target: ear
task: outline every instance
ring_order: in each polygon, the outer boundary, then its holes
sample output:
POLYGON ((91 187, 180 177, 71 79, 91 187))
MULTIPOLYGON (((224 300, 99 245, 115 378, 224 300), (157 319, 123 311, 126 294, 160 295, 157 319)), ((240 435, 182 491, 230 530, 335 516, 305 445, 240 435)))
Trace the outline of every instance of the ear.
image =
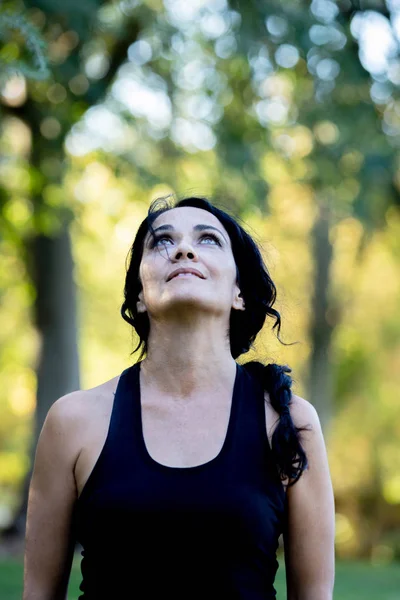
POLYGON ((138 313, 143 313, 147 311, 147 309, 143 299, 143 290, 141 290, 138 296, 138 299, 136 303, 138 313))
POLYGON ((236 286, 234 298, 232 305, 233 309, 245 311, 245 303, 242 297, 242 295, 239 288, 236 286))

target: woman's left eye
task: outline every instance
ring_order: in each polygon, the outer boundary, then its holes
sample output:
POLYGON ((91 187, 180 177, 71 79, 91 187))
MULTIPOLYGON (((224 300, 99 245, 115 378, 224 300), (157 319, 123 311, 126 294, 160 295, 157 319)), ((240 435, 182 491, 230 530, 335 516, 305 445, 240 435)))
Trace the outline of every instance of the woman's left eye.
POLYGON ((220 245, 220 242, 217 236, 212 234, 203 234, 200 239, 208 238, 213 240, 214 241, 219 245, 220 245))

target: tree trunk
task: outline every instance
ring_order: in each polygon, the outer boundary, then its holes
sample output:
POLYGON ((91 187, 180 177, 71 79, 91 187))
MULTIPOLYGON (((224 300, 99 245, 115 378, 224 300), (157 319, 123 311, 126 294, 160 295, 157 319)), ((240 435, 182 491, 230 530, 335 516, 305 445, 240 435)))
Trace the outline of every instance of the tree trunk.
MULTIPOLYGON (((79 367, 77 343, 77 326, 75 285, 73 275, 73 262, 70 237, 67 224, 52 237, 41 234, 32 239, 28 249, 31 259, 32 276, 36 289, 36 296, 34 308, 36 325, 40 336, 40 350, 36 368, 37 378, 37 403, 35 415, 35 423, 30 452, 31 468, 33 464, 37 442, 46 415, 52 403, 58 398, 71 391, 79 389, 79 367)), ((24 535, 28 493, 32 469, 27 474, 23 485, 22 502, 12 524, 3 533, 6 537, 15 536, 19 537, 24 535)))
POLYGON ((312 302, 312 318, 310 326, 310 341, 312 350, 309 364, 308 387, 308 399, 315 407, 318 413, 323 430, 327 427, 332 417, 333 387, 330 354, 332 334, 336 320, 335 312, 329 297, 329 290, 330 270, 332 259, 332 247, 329 237, 329 233, 331 222, 331 210, 329 204, 329 197, 317 196, 319 211, 312 231, 315 265, 314 290, 312 302))
MULTIPOLYGON (((59 210, 48 206, 43 209, 53 215, 62 223, 60 230, 52 235, 37 234, 28 245, 26 258, 36 293, 34 312, 41 343, 39 358, 37 365, 37 402, 34 428, 30 453, 32 467, 38 437, 50 405, 59 397, 79 387, 79 369, 76 336, 77 329, 76 316, 75 284, 73 277, 73 264, 68 226, 69 214, 65 207, 59 210)), ((75 109, 75 98, 69 95, 70 109, 66 103, 63 111, 54 114, 64 126, 59 136, 54 140, 44 139, 39 126, 47 115, 53 115, 54 107, 52 103, 38 102, 29 97, 23 105, 14 107, 2 106, 2 111, 23 120, 31 130, 32 141, 31 165, 41 174, 42 160, 48 156, 57 157, 64 166, 64 145, 65 137, 76 120, 80 117, 75 109)), ((126 18, 118 36, 109 47, 110 65, 104 77, 91 83, 87 91, 81 98, 91 106, 102 100, 122 63, 126 60, 128 48, 138 37, 142 26, 135 15, 130 18, 126 18)), ((56 81, 66 87, 73 74, 80 74, 83 68, 81 61, 76 59, 83 44, 92 37, 96 13, 94 9, 93 21, 87 20, 85 34, 80 36, 80 43, 68 59, 68 68, 62 63, 59 68, 53 66, 52 72, 56 81)), ((2 539, 19 538, 24 535, 29 485, 32 471, 27 473, 21 492, 21 504, 11 525, 2 531, 2 539)), ((44 206, 39 190, 37 197, 32 200, 37 215, 44 206)), ((63 172, 51 178, 52 183, 58 184, 62 179, 63 172)), ((76 14, 67 12, 65 16, 70 24, 76 14)), ((44 180, 42 188, 47 184, 44 180)))

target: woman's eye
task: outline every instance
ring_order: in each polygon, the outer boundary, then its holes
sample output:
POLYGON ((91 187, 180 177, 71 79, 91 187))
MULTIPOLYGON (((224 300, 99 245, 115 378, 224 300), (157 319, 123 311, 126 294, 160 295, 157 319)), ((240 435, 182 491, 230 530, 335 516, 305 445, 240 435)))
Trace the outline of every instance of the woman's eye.
POLYGON ((220 241, 219 241, 218 237, 212 234, 203 234, 205 235, 201 236, 201 239, 207 238, 212 240, 218 244, 219 245, 220 245, 220 241))
POLYGON ((163 236, 156 237, 154 241, 154 246, 158 245, 158 241, 159 242, 162 240, 168 240, 172 241, 170 237, 170 236, 163 235, 163 236))
MULTIPOLYGON (((208 233, 200 236, 200 240, 206 239, 210 239, 216 243, 217 245, 221 245, 219 238, 216 235, 208 233)), ((158 243, 162 241, 163 244, 165 244, 165 240, 173 241, 171 237, 167 235, 163 235, 155 238, 153 247, 158 245, 158 243)))

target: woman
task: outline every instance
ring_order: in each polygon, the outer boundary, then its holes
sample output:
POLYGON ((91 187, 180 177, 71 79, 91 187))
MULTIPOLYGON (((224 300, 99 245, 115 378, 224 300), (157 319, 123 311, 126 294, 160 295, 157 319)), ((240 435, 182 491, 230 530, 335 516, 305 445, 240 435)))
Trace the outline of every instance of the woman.
POLYGON ((309 402, 291 393, 290 368, 252 362, 240 365, 235 359, 247 352, 268 315, 274 317, 279 336, 280 316, 273 306, 277 292, 253 240, 231 216, 201 198, 187 198, 173 205, 153 204, 137 233, 130 255, 122 314, 140 336, 141 360, 113 379, 93 389, 74 392, 57 400, 49 410, 38 444, 29 498, 25 559, 24 600, 52 600, 65 599, 75 539, 83 545, 81 599, 159 599, 161 595, 177 599, 264 600, 275 598, 276 552, 279 534, 283 533, 289 600, 331 600, 334 580, 334 502, 325 445, 317 413, 309 402))

